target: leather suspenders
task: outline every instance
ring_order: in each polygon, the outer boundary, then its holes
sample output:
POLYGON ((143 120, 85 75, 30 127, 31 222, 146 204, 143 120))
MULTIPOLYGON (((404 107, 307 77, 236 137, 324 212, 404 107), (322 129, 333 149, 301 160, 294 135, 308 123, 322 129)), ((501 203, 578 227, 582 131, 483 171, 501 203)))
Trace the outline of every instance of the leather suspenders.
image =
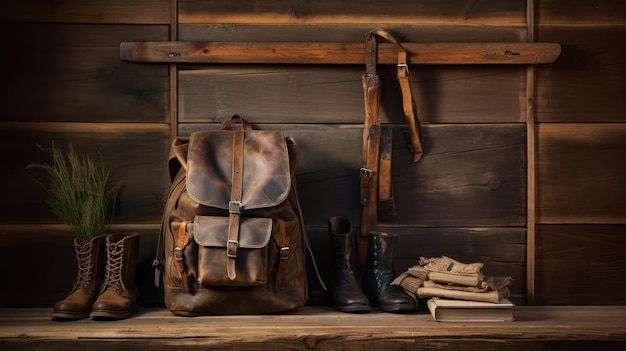
MULTIPOLYGON (((413 156, 413 162, 419 161, 423 153, 420 130, 408 76, 409 72, 406 49, 389 33, 381 29, 377 29, 366 33, 366 51, 365 55, 366 71, 362 81, 364 91, 365 115, 363 133, 363 165, 360 171, 360 202, 362 207, 361 228, 361 236, 366 237, 369 232, 376 229, 378 219, 387 220, 395 218, 395 205, 391 180, 392 130, 381 126, 379 115, 380 81, 376 72, 377 60, 377 36, 394 44, 398 49, 398 57, 397 74, 402 94, 403 110, 409 131, 410 137, 409 149, 413 156)), ((364 253, 358 256, 364 258, 364 253)))

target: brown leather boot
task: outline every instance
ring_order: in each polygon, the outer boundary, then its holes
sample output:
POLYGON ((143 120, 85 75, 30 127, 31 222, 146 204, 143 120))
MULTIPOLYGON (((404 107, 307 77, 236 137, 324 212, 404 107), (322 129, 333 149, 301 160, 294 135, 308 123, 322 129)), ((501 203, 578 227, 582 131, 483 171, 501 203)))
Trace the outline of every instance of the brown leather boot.
POLYGON ((366 313, 370 311, 369 301, 362 291, 357 281, 356 276, 352 268, 356 262, 353 249, 351 224, 349 220, 343 217, 331 217, 328 221, 328 229, 330 242, 333 254, 335 258, 335 266, 333 272, 333 292, 332 299, 334 308, 339 311, 350 313, 366 313))
POLYGON ((418 306, 414 300, 400 286, 390 285, 396 276, 394 266, 394 259, 396 243, 398 235, 384 232, 374 231, 370 231, 368 235, 366 266, 362 283, 364 293, 383 311, 397 313, 406 313, 416 311, 418 306))
POLYGON ((139 249, 139 234, 131 233, 133 234, 114 234, 107 236, 107 262, 105 279, 101 289, 100 294, 95 302, 94 302, 90 316, 94 319, 122 319, 127 318, 139 310, 138 289, 135 283, 135 274, 137 265, 139 249))
POLYGON ((53 309, 52 318, 58 320, 77 320, 89 317, 92 305, 97 298, 99 294, 101 286, 104 280, 106 264, 106 235, 102 235, 81 243, 78 238, 74 238, 74 245, 78 267, 77 278, 75 283, 69 295, 64 299, 56 303, 53 309))

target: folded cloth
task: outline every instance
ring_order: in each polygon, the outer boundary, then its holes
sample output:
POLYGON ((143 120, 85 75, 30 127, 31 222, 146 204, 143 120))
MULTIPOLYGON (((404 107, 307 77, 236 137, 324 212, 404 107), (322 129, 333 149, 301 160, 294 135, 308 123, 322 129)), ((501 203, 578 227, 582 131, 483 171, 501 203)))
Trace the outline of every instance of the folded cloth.
POLYGON ((446 284, 459 285, 463 286, 474 287, 487 288, 488 284, 483 281, 483 275, 480 273, 465 274, 442 272, 428 272, 428 278, 432 281, 438 283, 446 284))
POLYGON ((466 291, 461 291, 431 287, 422 287, 417 289, 417 295, 421 298, 426 298, 435 297, 482 302, 499 303, 502 298, 508 297, 508 289, 503 289, 503 291, 470 292, 466 291))
POLYGON ((445 256, 439 258, 428 258, 420 257, 419 265, 413 266, 399 276, 390 284, 400 286, 417 302, 418 298, 438 297, 465 300, 497 303, 503 298, 508 297, 510 293, 508 287, 512 281, 512 277, 500 277, 484 276, 481 270, 484 264, 480 263, 465 264, 445 256))
POLYGON ((439 258, 430 258, 420 257, 419 264, 425 269, 429 271, 444 272, 454 273, 471 274, 475 274, 479 273, 483 266, 483 263, 474 263, 468 264, 462 263, 446 256, 443 256, 439 258))
POLYGON ((402 287, 407 294, 417 303, 418 301, 417 297, 417 293, 418 289, 422 286, 424 281, 428 279, 428 272, 420 266, 415 266, 410 268, 406 271, 401 274, 392 281, 391 285, 396 285, 402 287))
POLYGON ((475 292, 484 292, 490 290, 486 283, 483 287, 469 286, 456 285, 448 284, 440 284, 435 282, 431 280, 427 280, 422 283, 422 287, 429 287, 443 289, 460 291, 475 292))

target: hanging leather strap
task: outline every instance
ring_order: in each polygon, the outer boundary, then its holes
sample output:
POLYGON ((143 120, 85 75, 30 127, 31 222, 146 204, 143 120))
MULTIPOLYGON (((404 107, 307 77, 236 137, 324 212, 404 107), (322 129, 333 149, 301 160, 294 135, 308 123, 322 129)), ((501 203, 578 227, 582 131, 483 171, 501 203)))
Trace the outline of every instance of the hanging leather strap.
MULTIPOLYGON (((412 94, 409 78, 409 68, 407 60, 407 51, 391 34, 384 30, 380 29, 376 29, 367 33, 366 41, 373 41, 375 44, 368 44, 367 47, 374 47, 373 55, 377 55, 375 40, 376 36, 383 38, 391 43, 395 44, 398 49, 398 56, 397 75, 401 90, 403 102, 403 110, 410 136, 409 149, 413 155, 413 162, 417 162, 421 159, 423 152, 421 141, 421 137, 420 124, 417 115, 414 101, 412 94)), ((366 74, 376 74, 376 56, 372 57, 372 53, 367 49, 366 56, 366 74), (368 57, 374 65, 368 69, 368 57)))
POLYGON ((403 110, 410 136, 410 142, 408 145, 409 149, 413 156, 413 162, 418 162, 421 158, 423 154, 423 150, 421 140, 421 130, 411 89, 409 78, 409 70, 407 62, 407 54, 406 50, 400 50, 398 54, 398 59, 397 74, 401 90, 403 102, 403 110))
POLYGON ((384 222, 394 220, 396 217, 396 209, 395 200, 393 195, 392 172, 392 162, 393 132, 391 128, 383 128, 381 132, 380 154, 379 161, 379 175, 378 198, 378 219, 384 222))
POLYGON ((379 117, 379 101, 380 89, 379 78, 376 72, 377 56, 377 45, 375 36, 370 32, 366 37, 366 53, 365 57, 366 67, 366 71, 362 81, 364 91, 365 115, 363 131, 362 151, 363 165, 360 171, 360 202, 362 207, 361 228, 361 236, 367 236, 368 231, 374 229, 377 223, 378 179, 379 152, 380 148, 381 125, 379 117))
POLYGON ((176 240, 176 244, 174 250, 174 256, 176 263, 177 269, 181 276, 183 289, 185 292, 189 292, 188 280, 184 265, 184 249, 188 244, 190 239, 186 232, 187 226, 188 221, 183 221, 180 225, 177 235, 176 240))
POLYGON ((381 29, 377 29, 366 33, 366 51, 365 56, 366 70, 363 79, 363 84, 365 104, 365 116, 363 134, 363 164, 360 177, 360 202, 362 206, 361 235, 366 237, 368 232, 375 229, 379 216, 383 221, 395 218, 396 213, 391 180, 392 132, 381 127, 379 115, 380 83, 376 70, 377 62, 377 43, 376 38, 380 37, 396 45, 398 49, 398 57, 397 74, 402 94, 403 110, 409 131, 410 137, 409 149, 413 156, 413 162, 419 161, 423 153, 421 142, 421 135, 414 102, 408 77, 409 71, 407 60, 407 50, 389 33, 381 29))
POLYGON ((227 248, 226 252, 227 256, 227 271, 229 279, 234 280, 236 277, 236 261, 239 245, 239 231, 242 206, 243 166, 244 130, 237 130, 233 132, 233 157, 232 176, 231 199, 229 203, 229 222, 227 248))

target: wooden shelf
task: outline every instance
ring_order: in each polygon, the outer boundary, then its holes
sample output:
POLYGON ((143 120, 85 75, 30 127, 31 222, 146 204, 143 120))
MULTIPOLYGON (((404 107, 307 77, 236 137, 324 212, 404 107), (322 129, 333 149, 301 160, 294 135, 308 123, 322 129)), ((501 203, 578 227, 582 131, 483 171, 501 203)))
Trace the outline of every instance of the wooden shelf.
MULTIPOLYGON (((195 42, 173 41, 171 42, 121 42, 120 47, 120 58, 127 61, 142 62, 183 63, 242 63, 265 64, 364 64, 365 50, 365 43, 308 43, 286 42, 195 42)), ((560 54, 560 45, 555 43, 403 43, 408 52, 409 64, 545 64, 554 62, 560 54)), ((393 44, 380 43, 378 53, 378 64, 397 64, 397 49, 393 44)))
POLYGON ((260 350, 337 350, 395 350, 438 349, 442 348, 476 350, 621 350, 626 343, 626 306, 515 306, 514 311, 515 322, 457 323, 435 322, 427 311, 404 315, 374 311, 368 314, 352 314, 337 312, 328 307, 305 307, 293 313, 272 315, 178 317, 163 309, 144 309, 129 319, 117 321, 95 321, 88 319, 69 322, 51 321, 49 309, 0 309, 0 349, 5 351, 27 349, 50 350, 148 350, 152 351, 184 349, 221 350, 225 349, 260 350))

